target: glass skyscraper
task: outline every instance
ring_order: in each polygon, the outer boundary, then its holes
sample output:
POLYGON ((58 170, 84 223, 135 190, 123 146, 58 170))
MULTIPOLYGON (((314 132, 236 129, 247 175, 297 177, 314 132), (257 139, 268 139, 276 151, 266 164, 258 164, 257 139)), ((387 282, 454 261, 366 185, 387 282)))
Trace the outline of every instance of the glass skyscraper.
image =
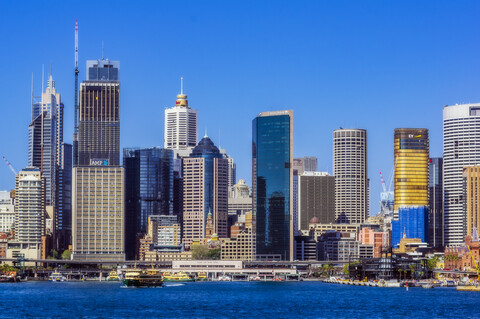
MULTIPOLYGON (((135 148, 127 148, 123 150, 123 162, 125 170, 125 216, 126 220, 125 227, 125 246, 127 259, 134 259, 137 234, 143 234, 147 233, 148 221, 148 217, 152 215, 173 215, 173 151, 159 148, 147 148, 143 149, 135 148)), ((177 217, 177 223, 181 219, 177 217)))
POLYGON ((253 210, 255 220, 256 256, 275 255, 280 255, 283 260, 293 260, 293 171, 292 167, 293 157, 292 147, 293 143, 293 111, 262 112, 253 120, 252 135, 253 139, 252 152, 253 210))
POLYGON ((434 248, 441 248, 444 244, 443 238, 444 234, 443 213, 443 158, 431 158, 429 161, 429 205, 430 209, 429 214, 429 244, 434 248))

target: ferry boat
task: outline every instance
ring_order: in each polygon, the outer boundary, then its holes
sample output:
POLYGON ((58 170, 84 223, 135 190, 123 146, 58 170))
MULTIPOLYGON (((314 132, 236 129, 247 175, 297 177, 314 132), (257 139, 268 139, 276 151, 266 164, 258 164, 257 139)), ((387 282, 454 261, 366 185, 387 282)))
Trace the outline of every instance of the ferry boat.
POLYGON ((249 277, 249 281, 259 281, 262 279, 258 276, 254 275, 249 277))
POLYGON ((14 275, 13 275, 4 274, 0 275, 0 283, 1 283, 18 282, 16 274, 14 275))
POLYGON ((166 282, 191 282, 195 281, 195 278, 190 277, 187 273, 183 272, 180 272, 178 273, 173 274, 169 273, 164 273, 163 276, 163 280, 166 282))
POLYGON ((142 270, 135 268, 125 271, 125 278, 122 282, 128 287, 161 287, 163 284, 163 279, 162 275, 159 270, 155 269, 142 270))
POLYGON ((196 280, 199 281, 208 281, 208 278, 206 273, 204 272, 199 272, 197 275, 196 280))
POLYGON ((109 281, 119 281, 119 278, 116 270, 111 270, 113 271, 109 272, 109 275, 108 275, 106 280, 109 281))
POLYGON ((51 282, 61 282, 66 281, 66 277, 63 276, 60 272, 56 271, 52 273, 49 278, 51 282))

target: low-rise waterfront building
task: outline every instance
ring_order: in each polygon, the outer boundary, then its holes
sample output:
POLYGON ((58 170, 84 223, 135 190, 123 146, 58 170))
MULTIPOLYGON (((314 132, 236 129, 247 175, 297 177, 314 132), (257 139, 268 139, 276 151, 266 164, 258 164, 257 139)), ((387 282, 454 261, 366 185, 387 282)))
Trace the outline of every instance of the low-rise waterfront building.
POLYGON ((174 252, 176 251, 146 251, 145 255, 143 260, 148 261, 179 261, 192 260, 192 252, 190 251, 174 252))
MULTIPOLYGON (((367 245, 371 245, 373 248, 373 258, 380 258, 382 250, 383 244, 383 237, 384 233, 380 231, 376 231, 369 227, 363 227, 358 234, 358 239, 362 244, 367 245)), ((386 247, 390 247, 390 236, 388 232, 386 235, 386 247)))
POLYGON ((304 261, 313 261, 317 260, 317 243, 312 237, 308 236, 295 236, 294 241, 295 239, 295 260, 304 261))
POLYGON ((324 234, 319 238, 318 245, 318 260, 325 261, 334 261, 347 262, 357 260, 359 259, 359 243, 356 239, 356 233, 344 233, 331 231, 324 234))
POLYGON ((465 244, 458 246, 447 246, 445 249, 445 255, 444 259, 445 263, 445 269, 449 269, 451 270, 455 269, 462 270, 475 270, 475 263, 480 264, 480 243, 478 235, 476 228, 475 228, 472 235, 465 236, 465 244))
POLYGON ((357 234, 361 225, 355 224, 322 224, 318 222, 318 219, 311 219, 309 226, 309 235, 313 236, 314 240, 318 241, 320 237, 328 231, 332 231, 346 233, 353 233, 357 234))
POLYGON ((221 245, 221 260, 255 260, 254 247, 254 236, 253 231, 251 226, 249 226, 240 231, 236 236, 225 240, 221 245))

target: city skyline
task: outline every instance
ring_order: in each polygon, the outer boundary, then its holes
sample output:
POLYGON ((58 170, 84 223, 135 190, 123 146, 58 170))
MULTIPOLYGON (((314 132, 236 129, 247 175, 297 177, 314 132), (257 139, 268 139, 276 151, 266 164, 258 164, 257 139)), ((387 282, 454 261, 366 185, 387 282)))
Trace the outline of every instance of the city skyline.
MULTIPOLYGON (((30 83, 33 70, 35 83, 34 95, 40 92, 41 65, 53 64, 53 78, 65 104, 64 141, 70 144, 73 131, 73 111, 74 27, 75 19, 79 20, 79 48, 80 82, 86 79, 85 61, 99 57, 105 39, 105 58, 122 61, 122 138, 120 148, 163 146, 163 109, 172 106, 176 95, 180 92, 179 78, 183 76, 190 105, 199 111, 199 130, 202 137, 205 128, 216 145, 227 149, 237 164, 237 178, 244 178, 251 186, 251 120, 261 112, 285 109, 294 109, 294 157, 317 156, 319 170, 333 173, 331 132, 339 127, 367 129, 368 135, 368 163, 371 215, 377 214, 381 186, 378 172, 383 171, 387 180, 393 165, 393 129, 400 127, 424 127, 430 130, 431 157, 442 156, 442 105, 478 101, 476 71, 479 67, 474 55, 480 42, 474 32, 478 27, 473 18, 478 4, 458 5, 443 3, 435 5, 406 3, 402 6, 393 4, 372 8, 355 4, 332 4, 276 5, 260 3, 252 14, 247 4, 234 3, 227 7, 220 6, 209 12, 199 4, 190 3, 186 6, 163 4, 140 5, 134 12, 146 16, 136 23, 120 23, 128 18, 127 6, 120 4, 115 10, 118 21, 109 18, 99 21, 100 12, 88 12, 88 5, 61 6, 53 9, 60 18, 48 23, 37 25, 33 17, 48 9, 32 2, 26 10, 15 9, 13 1, 2 10, 0 22, 1 29, 0 38, 4 43, 12 43, 16 54, 2 53, 2 69, 10 76, 0 79, 5 115, 9 119, 1 129, 1 135, 19 137, 2 141, 1 151, 18 170, 27 166, 27 123, 30 111, 30 83), (44 34, 51 34, 58 40, 56 50, 49 50, 44 41, 44 34), (182 25, 176 24, 173 12, 181 12, 186 18, 182 25), (351 19, 359 27, 351 29, 342 26, 343 19, 351 19), (217 20, 211 17, 222 13, 233 16, 231 21, 217 20), (462 24, 455 23, 455 17, 461 17, 462 24), (38 48, 34 54, 30 47, 38 48)), ((5 164, 0 166, 0 189, 9 190, 14 188, 14 177, 5 164)))

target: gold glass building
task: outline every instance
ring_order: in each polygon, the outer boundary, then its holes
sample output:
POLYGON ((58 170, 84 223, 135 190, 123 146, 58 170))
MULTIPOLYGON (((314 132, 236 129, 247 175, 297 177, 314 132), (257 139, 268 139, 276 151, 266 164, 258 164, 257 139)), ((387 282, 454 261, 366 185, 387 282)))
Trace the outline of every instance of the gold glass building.
POLYGON ((428 165, 429 157, 429 144, 428 129, 401 128, 394 131, 394 161, 395 165, 394 176, 394 219, 398 219, 398 210, 400 206, 429 206, 429 169, 428 165))

